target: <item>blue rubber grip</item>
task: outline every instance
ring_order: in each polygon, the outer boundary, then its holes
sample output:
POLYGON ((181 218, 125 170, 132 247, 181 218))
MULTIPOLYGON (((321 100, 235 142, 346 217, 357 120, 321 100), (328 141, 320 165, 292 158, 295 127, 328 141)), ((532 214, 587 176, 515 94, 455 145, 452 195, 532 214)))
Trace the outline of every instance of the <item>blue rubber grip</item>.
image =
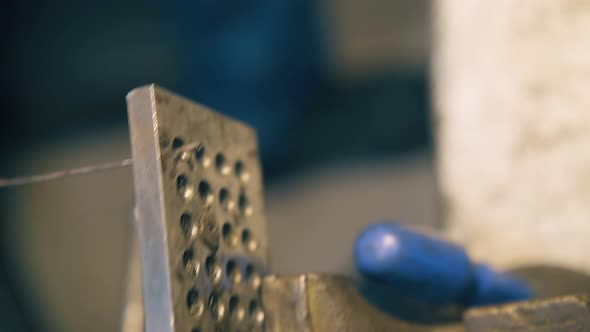
POLYGON ((464 249, 449 242, 414 231, 393 223, 381 223, 370 226, 359 236, 355 244, 354 252, 357 267, 362 274, 386 284, 402 294, 436 304, 459 304, 471 306, 502 303, 527 299, 534 295, 527 284, 505 273, 496 271, 486 265, 472 263, 464 249))

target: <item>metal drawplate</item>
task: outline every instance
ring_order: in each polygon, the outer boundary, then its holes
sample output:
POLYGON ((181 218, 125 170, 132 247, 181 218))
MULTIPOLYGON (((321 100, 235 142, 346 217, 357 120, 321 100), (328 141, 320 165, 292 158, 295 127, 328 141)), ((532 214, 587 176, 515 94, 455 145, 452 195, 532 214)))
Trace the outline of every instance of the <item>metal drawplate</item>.
POLYGON ((267 264, 267 248, 261 178, 256 135, 253 129, 216 113, 156 86, 151 85, 133 90, 127 96, 135 184, 137 228, 141 261, 141 277, 143 282, 144 328, 146 332, 263 331, 265 315, 260 299, 260 286, 267 264))

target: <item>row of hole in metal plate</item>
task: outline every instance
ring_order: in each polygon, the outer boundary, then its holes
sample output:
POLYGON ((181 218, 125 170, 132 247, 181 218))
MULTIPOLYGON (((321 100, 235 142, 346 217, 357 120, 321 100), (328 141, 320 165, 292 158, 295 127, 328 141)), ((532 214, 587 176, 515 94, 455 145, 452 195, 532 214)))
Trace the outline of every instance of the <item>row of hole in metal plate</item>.
MULTIPOLYGON (((247 314, 255 325, 261 326, 264 320, 264 312, 259 304, 258 299, 249 299, 247 307, 247 311, 240 303, 239 295, 232 294, 227 303, 227 310, 231 318, 237 323, 242 322, 247 314)), ((233 260, 229 259, 225 266, 225 274, 234 285, 238 285, 244 280, 257 293, 261 283, 261 277, 252 264, 248 264, 243 272, 233 260)), ((226 244, 234 248, 240 240, 246 251, 255 251, 257 247, 257 242, 248 228, 244 228, 240 233, 235 231, 230 222, 225 222, 222 227, 221 235, 226 244)), ((189 313, 196 318, 200 318, 206 308, 197 288, 190 288, 186 296, 186 303, 189 313)), ((220 322, 226 317, 226 305, 220 301, 220 295, 213 291, 209 296, 206 304, 216 321, 220 322)), ((205 261, 205 267, 214 285, 220 283, 224 273, 224 269, 219 266, 214 256, 210 254, 205 261)), ((183 252, 182 260, 185 271, 192 271, 195 277, 200 271, 199 263, 195 259, 195 253, 191 247, 183 252)), ((200 197, 206 205, 213 203, 215 199, 212 188, 208 181, 202 179, 198 184, 196 188, 200 197)), ((192 198, 194 192, 189 186, 189 179, 182 174, 176 177, 176 185, 180 195, 186 199, 192 198)), ((235 204, 231 198, 229 190, 222 186, 218 194, 218 202, 223 209, 229 212, 235 208, 235 204)), ((196 230, 192 224, 192 216, 186 212, 180 216, 180 226, 184 233, 190 237, 196 235, 196 230)), ((251 216, 253 211, 244 192, 240 192, 237 207, 242 216, 251 216)), ((215 168, 221 175, 229 175, 231 168, 227 165, 225 156, 218 152, 215 156, 215 168)), ((246 170, 242 161, 237 160, 234 165, 234 173, 238 180, 246 183, 249 179, 249 174, 246 170)), ((207 168, 211 162, 206 156, 204 145, 198 145, 194 151, 194 158, 207 168)), ((172 142, 172 149, 178 149, 184 146, 184 141, 176 137, 172 142)), ((200 327, 195 327, 190 332, 201 332, 200 327)), ((190 152, 185 154, 184 159, 188 158, 190 152)))

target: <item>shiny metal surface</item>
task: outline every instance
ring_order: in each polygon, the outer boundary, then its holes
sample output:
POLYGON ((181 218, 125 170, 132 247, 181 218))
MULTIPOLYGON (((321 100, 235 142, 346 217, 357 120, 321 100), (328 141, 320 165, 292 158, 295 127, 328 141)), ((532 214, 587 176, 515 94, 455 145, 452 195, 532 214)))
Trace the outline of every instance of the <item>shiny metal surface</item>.
POLYGON ((145 332, 200 331, 262 331, 266 315, 259 297, 261 278, 266 273, 267 251, 261 178, 255 131, 250 128, 153 85, 132 90, 127 97, 133 159, 139 240, 141 255, 145 324, 145 332))
POLYGON ((497 331, 508 332, 533 332, 566 331, 590 331, 590 303, 587 296, 575 296, 571 295, 555 298, 530 301, 491 308, 473 309, 468 312, 465 317, 465 324, 466 332, 493 332, 497 331))
POLYGON ((264 279, 263 294, 263 300, 268 310, 268 316, 267 332, 319 332, 338 331, 343 332, 364 331, 436 332, 450 331, 462 331, 461 324, 429 326, 408 323, 389 316, 369 304, 357 290, 355 284, 346 277, 331 275, 306 274, 294 276, 269 276, 264 279))
POLYGON ((472 309, 466 311, 462 322, 451 324, 418 324, 406 322, 386 315, 372 306, 359 294, 354 283, 349 279, 341 276, 309 274, 290 276, 268 276, 264 279, 263 300, 268 309, 267 332, 319 332, 338 331, 342 332, 365 331, 438 332, 471 332, 562 331, 590 331, 590 303, 586 295, 562 295, 573 289, 580 291, 590 291, 587 287, 590 280, 590 276, 579 275, 573 272, 561 269, 537 267, 520 271, 520 275, 542 289, 546 285, 553 284, 553 297, 520 302, 497 306, 491 306, 472 309), (564 281, 560 292, 558 289, 560 281, 564 281), (553 275, 547 279, 544 274, 553 275))
POLYGON ((122 318, 121 332, 144 332, 144 309, 142 287, 142 281, 141 260, 137 229, 137 208, 134 208, 133 219, 133 225, 131 235, 131 239, 129 247, 129 253, 126 277, 126 288, 122 318))

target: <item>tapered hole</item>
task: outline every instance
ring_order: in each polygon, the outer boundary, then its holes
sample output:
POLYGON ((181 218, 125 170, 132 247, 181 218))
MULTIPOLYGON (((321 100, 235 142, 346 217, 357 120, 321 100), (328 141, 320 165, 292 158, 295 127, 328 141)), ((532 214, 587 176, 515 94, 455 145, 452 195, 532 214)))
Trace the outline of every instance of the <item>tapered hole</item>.
POLYGON ((195 153, 195 158, 199 161, 203 161, 205 154, 206 151, 203 145, 199 145, 196 150, 195 153))
POLYGON ((251 300, 249 304, 248 311, 250 316, 254 316, 258 308, 258 302, 255 300, 251 300))
POLYGON ((238 296, 234 295, 230 298, 228 305, 230 313, 233 313, 237 307, 239 300, 238 296))
POLYGON ((190 232, 192 218, 190 214, 185 212, 185 213, 182 214, 180 218, 180 225, 182 230, 185 235, 188 235, 190 232))
POLYGON ((244 172, 244 165, 242 161, 238 160, 239 161, 236 161, 234 168, 235 175, 239 178, 241 178, 241 177, 244 172))
POLYGON ((208 299, 208 305, 211 310, 214 310, 216 306, 218 301, 218 297, 215 293, 211 293, 208 299))
POLYGON ((248 208, 248 200, 245 194, 244 193, 240 193, 239 199, 238 202, 239 209, 243 212, 248 208))
POLYGON ((177 149, 184 145, 184 140, 178 137, 175 137, 172 142, 172 147, 173 149, 177 149))
POLYGON ((214 267, 216 262, 215 257, 211 256, 208 256, 205 261, 205 266, 207 270, 210 274, 214 267))
POLYGON ((245 278, 249 280, 255 271, 254 265, 248 264, 245 270, 245 278))
POLYGON ((229 193, 228 189, 224 188, 221 188, 219 192, 219 203, 220 203, 222 207, 227 207, 227 205, 229 198, 229 193))
POLYGON ((247 246, 251 239, 251 233, 248 229, 244 229, 242 232, 241 239, 243 244, 247 246))
POLYGON ((234 272, 236 268, 236 264, 235 261, 231 260, 229 260, 226 265, 226 274, 228 275, 232 275, 234 272))
POLYGON ((228 222, 226 222, 222 227, 222 234, 223 238, 227 238, 230 234, 232 230, 232 227, 230 223, 228 222))
POLYGON ((197 303, 198 302, 199 294, 198 290, 197 290, 193 288, 189 290, 186 297, 186 303, 189 309, 193 308, 197 303))
POLYGON ((200 197, 204 200, 208 200, 211 195, 211 187, 209 183, 207 181, 203 180, 199 182, 198 186, 198 190, 200 197))
POLYGON ((189 248, 190 249, 185 250, 183 254, 183 264, 186 266, 190 264, 194 259, 194 254, 193 250, 189 248))
POLYGON ((180 175, 176 178, 176 182, 177 188, 179 191, 183 191, 186 187, 188 184, 188 178, 184 175, 180 175))
POLYGON ((215 157, 215 165, 218 171, 223 172, 225 165, 225 158, 223 154, 222 153, 218 153, 215 157))

